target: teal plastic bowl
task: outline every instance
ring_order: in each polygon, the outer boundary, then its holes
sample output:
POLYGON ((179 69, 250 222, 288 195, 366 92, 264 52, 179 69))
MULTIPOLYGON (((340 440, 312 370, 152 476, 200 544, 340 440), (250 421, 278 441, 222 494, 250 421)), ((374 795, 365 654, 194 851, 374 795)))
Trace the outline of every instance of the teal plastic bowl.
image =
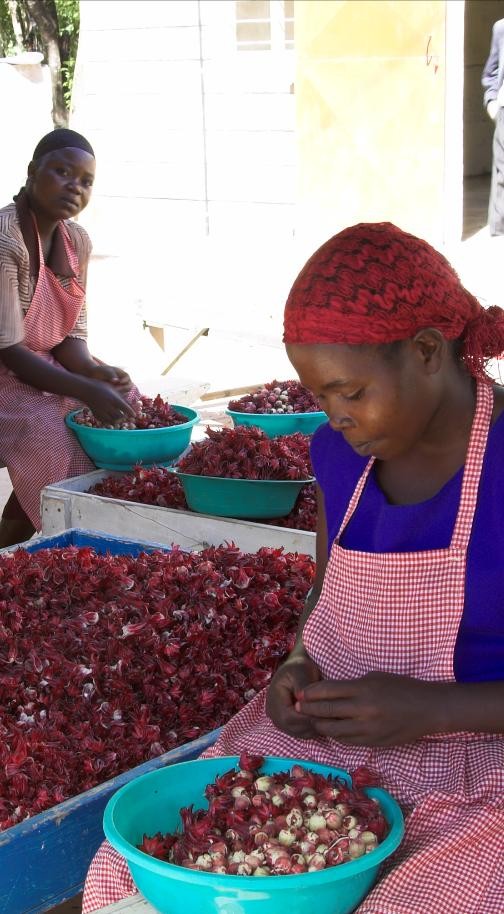
POLYGON ((189 509, 199 513, 243 519, 260 519, 286 516, 293 508, 301 488, 307 483, 313 481, 313 476, 301 481, 283 480, 255 480, 213 477, 183 473, 174 468, 182 484, 189 509))
POLYGON ((189 445, 193 426, 199 421, 198 413, 193 409, 183 406, 172 404, 174 409, 187 417, 187 421, 179 425, 163 428, 134 430, 103 429, 83 426, 74 421, 74 417, 80 410, 73 411, 66 416, 65 421, 67 425, 75 434, 82 448, 97 467, 113 470, 132 470, 137 463, 146 466, 171 464, 189 445))
POLYGON ((243 425, 259 427, 271 438, 298 432, 309 435, 313 434, 320 425, 328 421, 327 414, 323 411, 304 413, 266 414, 251 414, 227 409, 225 413, 231 417, 235 426, 243 425))
MULTIPOLYGON (((144 775, 122 787, 108 802, 104 815, 104 831, 112 846, 126 859, 136 886, 160 914, 187 914, 192 911, 213 914, 305 914, 315 911, 319 914, 351 914, 376 882, 380 864, 398 848, 404 832, 403 816, 397 803, 385 790, 368 787, 364 792, 379 801, 390 827, 388 836, 373 852, 342 865, 311 873, 273 877, 251 877, 226 875, 189 870, 155 859, 137 849, 144 836, 175 831, 180 825, 179 809, 193 804, 197 808, 208 806, 204 796, 205 786, 238 762, 238 756, 212 759, 199 759, 170 766, 144 775)), ((270 757, 265 760, 264 771, 270 773, 285 770, 297 763, 308 765, 314 771, 338 776, 350 783, 349 775, 339 769, 291 759, 270 757)))

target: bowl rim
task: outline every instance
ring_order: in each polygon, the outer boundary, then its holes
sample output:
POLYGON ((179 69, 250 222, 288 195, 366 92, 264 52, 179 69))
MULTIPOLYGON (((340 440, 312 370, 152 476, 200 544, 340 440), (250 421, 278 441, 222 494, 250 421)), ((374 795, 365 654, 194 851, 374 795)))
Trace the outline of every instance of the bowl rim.
POLYGON ((98 428, 91 426, 82 425, 74 421, 74 416, 83 411, 84 407, 73 410, 66 414, 65 419, 66 425, 74 431, 84 429, 86 433, 94 434, 98 432, 105 432, 117 434, 126 434, 129 436, 150 434, 148 435, 163 434, 176 430, 183 430, 196 424, 201 420, 198 412, 192 408, 178 404, 169 404, 173 409, 189 411, 194 415, 186 421, 175 425, 151 429, 116 429, 98 428))
POLYGON ((314 483, 316 481, 314 475, 302 480, 266 479, 253 479, 229 477, 207 476, 203 474, 193 474, 180 471, 177 466, 172 466, 167 468, 171 472, 180 477, 187 477, 191 479, 202 479, 222 482, 237 483, 243 483, 282 484, 296 485, 301 487, 306 484, 314 483))
POLYGON ((238 411, 227 408, 224 412, 232 417, 237 416, 245 416, 248 418, 253 418, 260 417, 261 420, 272 420, 276 419, 281 421, 285 418, 305 418, 325 416, 327 421, 329 420, 324 410, 313 411, 309 412, 276 413, 249 413, 245 411, 238 411))
MULTIPOLYGON (((333 881, 338 882, 378 866, 396 850, 403 838, 405 829, 403 813, 397 801, 386 789, 378 787, 364 787, 363 793, 378 800, 385 799, 390 812, 387 821, 391 829, 384 840, 373 852, 344 864, 309 873, 287 874, 278 880, 268 876, 248 876, 214 873, 192 870, 152 857, 139 849, 116 831, 113 819, 116 805, 129 792, 134 789, 140 778, 144 780, 162 777, 162 771, 198 763, 221 761, 229 763, 228 768, 238 764, 239 756, 220 756, 204 759, 199 758, 170 765, 142 775, 120 788, 109 800, 104 810, 103 826, 106 837, 115 849, 122 853, 117 844, 125 846, 128 851, 127 862, 162 876, 168 875, 177 881, 211 885, 207 880, 225 879, 226 884, 233 886, 256 885, 263 889, 270 885, 270 891, 279 890, 287 878, 294 879, 309 876, 312 885, 333 881), (111 833, 118 836, 115 845, 111 839, 111 833), (243 883, 244 879, 253 879, 253 883, 243 883)), ((351 785, 352 781, 348 771, 337 767, 300 759, 287 758, 267 755, 264 760, 285 763, 286 767, 298 764, 318 770, 323 769, 327 772, 342 778, 351 785)))

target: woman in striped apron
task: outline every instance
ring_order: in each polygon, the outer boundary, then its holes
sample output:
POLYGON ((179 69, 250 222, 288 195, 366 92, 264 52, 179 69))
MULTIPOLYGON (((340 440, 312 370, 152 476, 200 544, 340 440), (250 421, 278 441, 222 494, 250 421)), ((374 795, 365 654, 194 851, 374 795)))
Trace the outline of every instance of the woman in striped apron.
MULTIPOLYGON (((445 259, 424 242, 386 223, 351 227, 330 240, 313 255, 293 285, 285 310, 285 338, 288 354, 302 382, 317 395, 330 420, 313 436, 312 455, 320 496, 316 585, 308 600, 296 647, 266 689, 231 720, 208 755, 271 754, 331 764, 351 770, 366 765, 400 802, 407 822, 404 841, 359 909, 357 914, 502 914, 504 905, 504 532, 502 528, 504 433, 504 391, 485 375, 485 361, 504 352, 504 312, 497 307, 485 311, 463 287, 445 259)), ((86 914, 135 890, 124 861, 105 842, 99 850, 87 875, 83 909, 86 914)))
POLYGON ((95 170, 94 151, 85 138, 71 130, 55 129, 38 143, 28 169, 28 181, 13 203, 0 210, 0 459, 7 466, 14 490, 6 506, 0 525, 0 548, 27 539, 40 527, 40 491, 45 485, 95 469, 63 421, 67 412, 85 402, 99 419, 107 423, 134 411, 126 399, 132 385, 124 370, 105 365, 92 358, 86 346, 85 283, 91 244, 83 228, 69 219, 78 215, 90 200, 95 170))

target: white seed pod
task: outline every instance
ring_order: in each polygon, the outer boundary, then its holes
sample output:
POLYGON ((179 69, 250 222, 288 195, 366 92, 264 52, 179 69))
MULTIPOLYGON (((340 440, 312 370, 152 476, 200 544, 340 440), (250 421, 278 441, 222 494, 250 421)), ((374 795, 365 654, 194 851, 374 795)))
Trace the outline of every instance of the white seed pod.
POLYGON ((288 847, 295 843, 296 839, 295 833, 290 829, 281 829, 278 835, 278 838, 282 846, 288 847))
POLYGON ((374 832, 366 830, 361 833, 360 836, 361 841, 366 845, 373 846, 377 844, 378 840, 376 835, 374 832))
POLYGON ((287 825, 291 828, 300 828, 303 824, 304 820, 302 811, 297 807, 293 807, 286 817, 287 825))
POLYGON ((294 786, 289 784, 284 784, 281 790, 282 795, 288 798, 292 798, 292 797, 296 796, 296 790, 294 786))
POLYGON ((243 795, 247 793, 247 789, 241 786, 236 786, 232 788, 231 792, 231 796, 235 798, 243 795))
POLYGON ((355 859, 360 857, 364 855, 366 851, 366 846, 360 841, 352 840, 349 845, 348 854, 351 859, 355 859))
POLYGON ((237 776, 238 778, 247 780, 252 781, 254 780, 254 776, 253 772, 239 769, 237 776))
POLYGON ((302 840, 299 846, 305 860, 306 861, 315 853, 316 847, 316 843, 306 840, 302 840))
POLYGON ((253 871, 252 875, 255 876, 269 876, 271 875, 271 871, 269 867, 263 866, 259 866, 253 871))
POLYGON ((337 812, 343 817, 348 815, 350 808, 347 803, 342 803, 338 804, 334 807, 337 812))
POLYGON ((308 871, 311 872, 321 870, 326 867, 326 862, 324 856, 320 854, 315 853, 311 858, 308 865, 308 871))
POLYGON ((266 858, 272 865, 276 866, 279 860, 283 858, 289 859, 287 850, 283 846, 271 848, 266 854, 266 858))
POLYGON ((252 875, 253 870, 251 866, 246 863, 241 863, 238 865, 238 869, 237 871, 238 875, 243 875, 248 876, 252 875))
POLYGON ((261 792, 267 792, 272 785, 273 781, 272 777, 265 775, 261 776, 254 781, 254 787, 256 791, 261 792))
POLYGON ((328 811, 325 815, 326 823, 328 828, 337 830, 341 827, 342 821, 342 817, 333 809, 328 811))
POLYGON ((343 818, 342 826, 348 831, 354 829, 358 824, 358 819, 352 815, 348 815, 343 818))
POLYGON ((196 866, 203 870, 208 870, 212 869, 213 863, 212 859, 210 854, 202 854, 197 857, 195 861, 196 866))
POLYGON ((257 867, 262 865, 265 860, 265 856, 262 851, 257 851, 246 855, 244 863, 248 865, 254 870, 257 867))
POLYGON ((229 859, 230 862, 239 864, 244 862, 246 854, 243 850, 234 851, 230 856, 229 859))
POLYGON ((308 826, 311 832, 316 832, 322 828, 326 828, 326 821, 324 816, 318 813, 314 813, 316 814, 311 815, 308 822, 308 826))

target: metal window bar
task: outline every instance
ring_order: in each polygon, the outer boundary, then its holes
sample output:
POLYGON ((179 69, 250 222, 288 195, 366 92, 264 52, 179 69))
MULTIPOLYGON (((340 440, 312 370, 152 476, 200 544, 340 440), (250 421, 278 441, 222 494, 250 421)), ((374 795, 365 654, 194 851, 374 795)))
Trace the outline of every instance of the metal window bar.
POLYGON ((294 16, 286 16, 286 5, 284 0, 270 0, 269 8, 270 12, 269 17, 251 17, 243 18, 239 16, 238 3, 236 7, 236 40, 238 49, 269 50, 276 52, 294 49, 294 38, 290 37, 291 29, 286 27, 294 24, 294 16), (246 27, 254 25, 270 25, 270 41, 266 36, 263 38, 258 36, 248 39, 240 38, 238 32, 238 26, 246 27))

